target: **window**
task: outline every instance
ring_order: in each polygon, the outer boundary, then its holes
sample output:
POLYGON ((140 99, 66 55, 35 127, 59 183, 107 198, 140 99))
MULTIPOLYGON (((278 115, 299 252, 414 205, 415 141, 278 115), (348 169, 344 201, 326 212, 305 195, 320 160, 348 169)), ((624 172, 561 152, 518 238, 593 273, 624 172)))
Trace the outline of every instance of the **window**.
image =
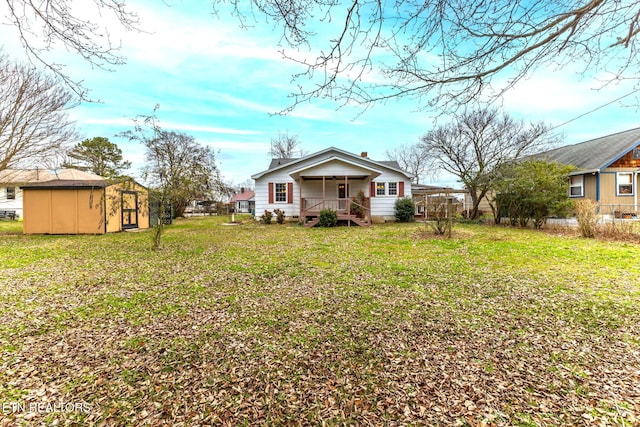
POLYGON ((376 196, 398 196, 398 182, 376 182, 376 196))
POLYGON ((617 175, 617 195, 634 195, 633 182, 633 172, 618 172, 617 175))
POLYGON ((7 187, 6 190, 6 196, 8 200, 14 200, 16 196, 15 193, 15 187, 7 187))
POLYGON ((569 192, 570 197, 584 197, 584 187, 583 183, 584 177, 581 175, 578 176, 571 176, 569 179, 569 186, 570 194, 569 192))
POLYGON ((286 203, 287 201, 287 187, 286 183, 276 183, 275 186, 275 202, 280 203, 286 203))

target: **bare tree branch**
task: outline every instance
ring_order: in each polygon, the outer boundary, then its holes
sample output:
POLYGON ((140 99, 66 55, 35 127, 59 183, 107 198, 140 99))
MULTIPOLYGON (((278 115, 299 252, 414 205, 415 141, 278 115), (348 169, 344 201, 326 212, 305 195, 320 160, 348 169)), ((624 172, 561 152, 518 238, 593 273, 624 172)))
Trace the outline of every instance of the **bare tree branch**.
MULTIPOLYGON (((293 77, 299 84, 291 109, 314 98, 327 98, 365 107, 395 98, 416 97, 423 108, 435 107, 456 109, 478 99, 492 100, 541 67, 561 68, 569 65, 581 67, 578 72, 594 74, 608 73, 615 79, 626 77, 637 79, 638 47, 637 35, 640 31, 640 3, 611 0, 412 0, 383 3, 378 0, 293 0, 285 2, 278 0, 252 0, 253 13, 260 13, 281 30, 285 56, 305 66, 306 71, 293 77), (313 52, 310 58, 296 51, 304 47, 313 52)), ((250 17, 237 0, 228 0, 237 15, 246 20, 250 17)), ((222 0, 214 0, 214 4, 228 3, 222 0)))
POLYGON ((84 0, 83 8, 77 8, 68 0, 5 0, 8 12, 5 18, 17 31, 19 40, 32 62, 43 66, 57 75, 82 99, 87 99, 87 93, 81 82, 73 79, 64 70, 64 66, 49 59, 46 54, 57 45, 77 54, 93 67, 108 69, 112 66, 124 63, 124 58, 118 55, 119 42, 111 39, 108 28, 101 23, 106 16, 113 16, 125 30, 139 30, 139 21, 136 14, 127 9, 125 0, 84 0), (83 17, 81 11, 91 7, 100 21, 96 22, 95 17, 83 17))
POLYGON ((473 203, 471 218, 477 217, 480 202, 490 189, 494 170, 507 162, 548 148, 557 142, 558 136, 550 133, 549 127, 542 123, 532 123, 526 126, 522 121, 517 121, 497 109, 485 108, 464 113, 451 123, 427 132, 421 139, 421 149, 428 153, 438 167, 456 176, 469 192, 473 203))
POLYGON ((66 111, 72 104, 73 96, 60 81, 26 64, 15 63, 5 54, 0 51, 0 125, 0 171, 14 167, 42 166, 62 151, 63 145, 72 141, 76 137, 73 123, 69 121, 66 111))

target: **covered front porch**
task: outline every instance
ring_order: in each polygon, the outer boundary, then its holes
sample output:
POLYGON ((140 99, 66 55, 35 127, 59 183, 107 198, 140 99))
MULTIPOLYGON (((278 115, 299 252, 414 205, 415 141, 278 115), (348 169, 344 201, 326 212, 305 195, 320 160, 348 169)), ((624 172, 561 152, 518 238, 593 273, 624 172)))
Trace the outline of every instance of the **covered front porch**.
POLYGON ((307 226, 312 227, 318 223, 320 212, 325 209, 330 209, 336 212, 338 221, 346 221, 348 225, 353 224, 363 226, 371 225, 370 197, 364 196, 371 181, 365 177, 333 176, 328 177, 324 176, 315 178, 304 178, 299 179, 300 194, 300 214, 301 222, 307 226))
POLYGON ((300 191, 300 221, 307 226, 313 226, 317 223, 321 210, 330 209, 335 211, 339 221, 346 221, 348 225, 369 225, 371 221, 370 187, 374 179, 381 175, 383 172, 366 165, 342 158, 332 157, 320 162, 293 171, 289 174, 298 184, 300 191))

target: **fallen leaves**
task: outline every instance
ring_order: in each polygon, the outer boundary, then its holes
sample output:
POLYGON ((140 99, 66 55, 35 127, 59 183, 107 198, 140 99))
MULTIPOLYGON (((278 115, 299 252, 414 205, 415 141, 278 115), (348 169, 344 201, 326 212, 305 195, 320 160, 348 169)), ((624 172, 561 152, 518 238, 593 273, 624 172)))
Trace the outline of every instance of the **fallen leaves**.
MULTIPOLYGON (((478 242, 414 242, 391 227, 364 229, 309 230, 300 228, 218 228, 208 220, 197 223, 183 235, 175 228, 166 241, 176 252, 144 252, 142 240, 130 248, 117 244, 124 236, 105 236, 88 240, 94 246, 104 241, 118 247, 118 253, 87 247, 65 257, 64 269, 54 261, 1 272, 0 305, 3 322, 0 337, 0 402, 85 403, 90 411, 2 411, 0 426, 20 424, 145 425, 450 425, 469 426, 554 425, 633 425, 640 422, 640 350, 638 346, 640 318, 633 308, 640 300, 638 282, 590 293, 587 282, 570 287, 564 277, 566 259, 546 259, 558 279, 540 277, 526 259, 526 245, 515 244, 511 251, 522 251, 521 264, 488 265, 478 242), (82 252, 103 260, 93 265, 81 256, 82 252), (111 273, 100 268, 118 259, 111 273), (128 263, 126 254, 145 254, 128 263), (38 290, 34 280, 20 281, 31 275, 39 277, 38 290), (13 315, 9 308, 16 301, 19 306, 13 315), (464 258, 454 258, 463 246, 464 258)), ((613 268, 583 263, 582 269, 613 268)), ((472 239, 482 239, 476 229, 472 239)))

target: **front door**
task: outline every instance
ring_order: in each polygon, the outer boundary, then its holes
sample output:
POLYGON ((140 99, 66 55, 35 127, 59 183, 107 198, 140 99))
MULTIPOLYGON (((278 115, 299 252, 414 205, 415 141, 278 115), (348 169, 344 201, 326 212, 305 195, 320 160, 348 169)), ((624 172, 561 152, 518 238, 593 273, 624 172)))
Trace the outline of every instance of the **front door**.
POLYGON ((346 200, 349 196, 349 184, 341 183, 340 182, 337 186, 338 194, 338 208, 341 210, 346 211, 347 209, 347 200, 346 200))
POLYGON ((122 216, 122 230, 127 229, 138 228, 138 193, 135 191, 123 191, 121 196, 122 216))

